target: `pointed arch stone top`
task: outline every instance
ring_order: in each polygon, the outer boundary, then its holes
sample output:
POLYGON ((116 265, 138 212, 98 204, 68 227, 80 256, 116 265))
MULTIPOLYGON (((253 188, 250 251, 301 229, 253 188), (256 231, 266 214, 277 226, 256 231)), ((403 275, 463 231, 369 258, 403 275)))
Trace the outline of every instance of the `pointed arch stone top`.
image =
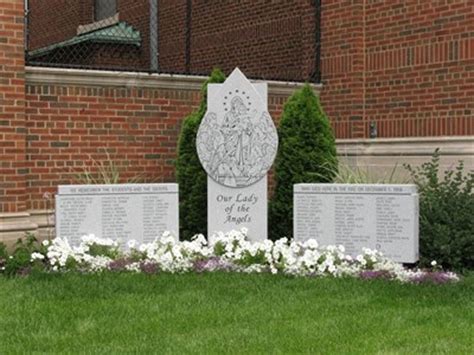
POLYGON ((196 140, 196 147, 200 161, 208 175, 218 183, 230 187, 245 187, 253 184, 265 176, 273 163, 277 152, 278 138, 277 132, 266 105, 266 100, 262 99, 258 91, 239 69, 235 69, 223 84, 218 85, 218 89, 213 91, 213 95, 208 95, 208 109, 200 125, 196 140))

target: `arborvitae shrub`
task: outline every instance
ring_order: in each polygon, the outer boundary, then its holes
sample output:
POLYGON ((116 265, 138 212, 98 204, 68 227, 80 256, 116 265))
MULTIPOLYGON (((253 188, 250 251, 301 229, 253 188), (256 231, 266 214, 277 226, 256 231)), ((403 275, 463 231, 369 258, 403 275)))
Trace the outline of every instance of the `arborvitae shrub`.
POLYGON ((420 266, 430 266, 431 261, 436 260, 444 269, 463 271, 474 270, 474 171, 464 172, 464 165, 461 161, 454 170, 448 170, 444 172, 444 177, 440 178, 439 170, 440 152, 436 150, 431 161, 423 164, 419 167, 414 168, 409 165, 405 165, 418 188, 420 201, 419 210, 420 266))
POLYGON ((197 154, 196 145, 196 137, 201 121, 205 114, 207 109, 207 85, 210 83, 221 83, 225 81, 225 76, 221 71, 216 69, 212 72, 210 77, 203 85, 201 91, 201 102, 198 110, 192 113, 184 120, 179 139, 178 146, 178 154, 176 167, 177 181, 179 185, 179 195, 180 201, 179 205, 180 223, 180 239, 188 240, 194 235, 198 233, 207 234, 207 175, 202 167, 197 154))
POLYGON ((337 161, 335 139, 328 119, 322 109, 318 98, 308 84, 301 89, 294 93, 285 104, 278 131, 279 137, 279 148, 275 163, 275 179, 276 187, 269 206, 270 215, 269 219, 270 233, 270 238, 274 240, 284 237, 292 238, 293 232, 293 185, 299 183, 318 183, 331 182, 333 177, 337 172, 337 161))

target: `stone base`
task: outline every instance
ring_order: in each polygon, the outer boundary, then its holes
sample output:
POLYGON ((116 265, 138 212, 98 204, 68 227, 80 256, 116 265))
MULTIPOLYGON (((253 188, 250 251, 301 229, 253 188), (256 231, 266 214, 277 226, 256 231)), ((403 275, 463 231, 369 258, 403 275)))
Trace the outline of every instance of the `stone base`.
POLYGON ((50 238, 54 238, 54 210, 35 210, 31 211, 14 213, 0 213, 0 242, 6 244, 8 249, 12 250, 18 239, 24 239, 27 233, 33 233, 38 240, 42 240, 50 238))
POLYGON ((228 187, 216 182, 208 176, 208 234, 210 238, 216 232, 229 232, 233 230, 239 230, 244 227, 248 229, 248 239, 254 242, 259 241, 261 242, 267 239, 267 206, 268 202, 267 195, 267 174, 265 177, 252 185, 238 188, 228 187))

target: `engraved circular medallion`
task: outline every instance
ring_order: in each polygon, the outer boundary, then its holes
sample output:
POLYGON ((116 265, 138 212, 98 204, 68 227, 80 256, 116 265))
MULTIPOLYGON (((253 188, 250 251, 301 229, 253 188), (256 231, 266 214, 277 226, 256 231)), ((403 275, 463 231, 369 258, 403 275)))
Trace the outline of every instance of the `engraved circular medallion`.
POLYGON ((248 186, 258 181, 266 175, 274 160, 277 152, 278 140, 277 132, 269 113, 265 110, 255 109, 255 97, 244 90, 226 91, 222 99, 222 108, 221 112, 208 111, 202 121, 198 131, 196 142, 197 150, 200 161, 208 175, 220 184, 231 187, 243 187, 248 186))

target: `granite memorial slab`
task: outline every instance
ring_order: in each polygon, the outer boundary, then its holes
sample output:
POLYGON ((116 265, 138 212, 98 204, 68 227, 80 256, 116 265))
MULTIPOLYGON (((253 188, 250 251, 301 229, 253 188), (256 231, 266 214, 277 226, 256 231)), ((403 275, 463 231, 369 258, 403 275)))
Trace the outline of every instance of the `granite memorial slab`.
POLYGON ((415 185, 373 184, 295 184, 294 189, 294 238, 301 241, 313 238, 317 240, 320 245, 344 245, 347 253, 354 256, 360 253, 363 247, 379 250, 386 256, 397 262, 412 263, 416 262, 419 257, 418 243, 419 243, 418 226, 419 215, 417 190, 415 185))
POLYGON ((88 234, 93 234, 98 237, 119 240, 125 244, 129 240, 133 239, 141 243, 151 242, 157 237, 161 236, 164 231, 169 231, 178 239, 179 235, 178 200, 178 184, 131 184, 97 185, 59 185, 56 197, 56 236, 68 239, 71 245, 78 245, 82 236, 88 234))
POLYGON ((208 176, 208 235, 218 231, 226 232, 235 229, 248 228, 250 240, 263 240, 267 238, 267 174, 276 156, 278 145, 278 135, 267 108, 267 83, 252 84, 237 67, 223 84, 208 84, 208 109, 200 125, 196 139, 196 148, 200 161, 208 176))

